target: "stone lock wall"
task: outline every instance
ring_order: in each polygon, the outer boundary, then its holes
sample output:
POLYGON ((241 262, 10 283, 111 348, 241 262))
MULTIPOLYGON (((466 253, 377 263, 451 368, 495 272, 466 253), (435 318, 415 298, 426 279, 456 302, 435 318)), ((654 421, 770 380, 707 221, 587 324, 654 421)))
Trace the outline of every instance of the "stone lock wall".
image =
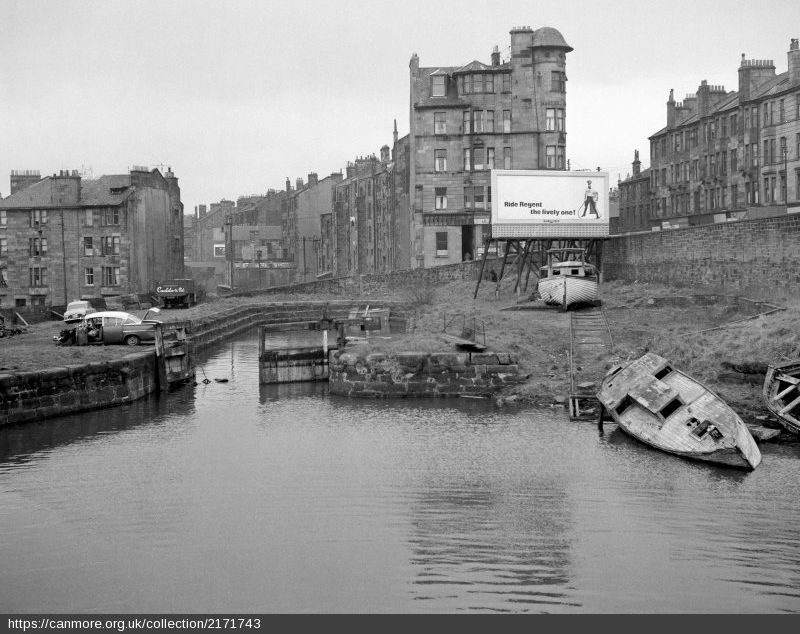
POLYGON ((113 361, 56 367, 34 372, 0 374, 0 425, 40 420, 49 417, 125 403, 136 400, 157 389, 156 357, 151 351, 131 354, 113 361))
POLYGON ((460 396, 489 396, 498 392, 505 387, 521 383, 527 378, 520 373, 515 356, 505 353, 428 353, 410 352, 394 354, 372 353, 362 357, 352 352, 332 350, 329 357, 329 390, 331 394, 355 397, 437 397, 460 396))

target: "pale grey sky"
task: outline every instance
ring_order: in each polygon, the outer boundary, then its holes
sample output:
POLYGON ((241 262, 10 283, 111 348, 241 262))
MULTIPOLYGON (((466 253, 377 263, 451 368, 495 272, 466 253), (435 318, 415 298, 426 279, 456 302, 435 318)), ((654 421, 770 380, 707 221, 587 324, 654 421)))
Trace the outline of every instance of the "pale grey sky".
POLYGON ((489 2, 472 0, 343 0, 339 2, 241 0, 0 0, 0 195, 8 196, 10 170, 39 169, 43 176, 64 169, 90 169, 94 175, 126 172, 131 165, 171 166, 180 182, 186 214, 197 205, 283 187, 284 181, 316 172, 322 177, 340 169, 357 156, 378 153, 382 144, 390 144, 394 119, 402 136, 408 132, 408 62, 414 51, 423 66, 458 66, 476 59, 488 63, 495 44, 507 58, 510 29, 519 25, 556 27, 575 50, 567 56, 567 154, 573 168, 602 167, 610 172, 612 183, 629 172, 635 148, 648 166, 648 136, 665 125, 666 101, 671 87, 679 101, 703 80, 737 90, 737 68, 742 52, 750 59, 774 59, 777 73, 785 72, 790 38, 800 37, 800 1, 764 0, 744 5, 727 0, 617 1, 558 0, 489 2))

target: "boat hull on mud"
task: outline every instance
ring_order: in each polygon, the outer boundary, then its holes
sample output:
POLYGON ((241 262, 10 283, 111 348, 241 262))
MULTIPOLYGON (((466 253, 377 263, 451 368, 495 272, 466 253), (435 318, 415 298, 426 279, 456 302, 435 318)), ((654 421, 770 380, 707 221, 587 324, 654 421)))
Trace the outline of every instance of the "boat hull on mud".
POLYGON ((646 444, 662 451, 687 458, 749 470, 755 469, 761 463, 761 454, 748 428, 737 414, 717 395, 701 383, 672 367, 666 359, 649 352, 642 357, 625 365, 612 368, 602 382, 598 398, 605 409, 626 433, 646 444))
POLYGON ((763 393, 766 406, 776 417, 781 425, 787 430, 795 434, 800 434, 800 360, 795 360, 790 362, 776 365, 770 365, 767 371, 763 388, 763 393))
POLYGON ((589 276, 581 277, 566 275, 549 277, 540 280, 538 286, 539 295, 545 303, 552 305, 559 305, 566 309, 579 304, 586 304, 595 302, 599 296, 599 288, 597 276, 589 276))

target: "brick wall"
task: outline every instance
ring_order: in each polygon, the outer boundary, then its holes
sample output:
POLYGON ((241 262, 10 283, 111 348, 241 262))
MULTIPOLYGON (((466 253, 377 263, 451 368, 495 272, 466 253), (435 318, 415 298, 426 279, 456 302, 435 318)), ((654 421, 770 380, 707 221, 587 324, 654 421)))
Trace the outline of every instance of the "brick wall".
POLYGON ((665 283, 677 285, 695 284, 739 290, 760 290, 764 292, 788 292, 800 285, 800 215, 783 216, 613 237, 604 244, 603 257, 604 279, 665 283))

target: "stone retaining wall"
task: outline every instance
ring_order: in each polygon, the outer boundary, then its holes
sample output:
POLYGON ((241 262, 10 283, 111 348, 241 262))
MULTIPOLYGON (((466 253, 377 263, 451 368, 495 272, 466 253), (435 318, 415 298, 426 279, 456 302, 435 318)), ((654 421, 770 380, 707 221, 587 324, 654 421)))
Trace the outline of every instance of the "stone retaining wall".
POLYGON ((333 394, 355 397, 426 397, 471 396, 491 396, 506 387, 524 382, 527 377, 521 374, 515 356, 505 353, 423 353, 411 352, 388 355, 380 353, 369 354, 364 357, 345 351, 334 350, 329 353, 329 392, 333 394))
POLYGON ((603 271, 606 280, 635 280, 677 285, 706 285, 713 288, 741 291, 761 290, 765 293, 772 294, 795 288, 800 280, 800 213, 790 215, 610 237, 603 246, 603 271))
POLYGON ((123 358, 111 361, 51 368, 38 372, 0 374, 0 425, 33 421, 50 417, 126 403, 136 400, 158 389, 155 352, 147 351, 127 355, 123 358))

